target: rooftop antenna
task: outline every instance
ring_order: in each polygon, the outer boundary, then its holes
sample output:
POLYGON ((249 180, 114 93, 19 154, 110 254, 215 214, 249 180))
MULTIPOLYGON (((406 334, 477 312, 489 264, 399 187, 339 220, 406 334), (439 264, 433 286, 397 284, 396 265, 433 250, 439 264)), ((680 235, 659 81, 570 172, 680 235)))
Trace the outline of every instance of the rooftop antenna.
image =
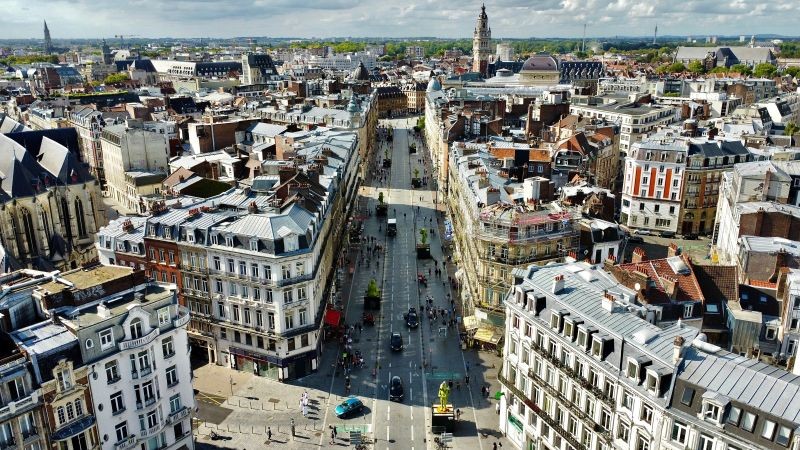
POLYGON ((587 25, 588 24, 584 23, 583 28, 582 48, 581 52, 585 53, 585 48, 586 30, 587 25))

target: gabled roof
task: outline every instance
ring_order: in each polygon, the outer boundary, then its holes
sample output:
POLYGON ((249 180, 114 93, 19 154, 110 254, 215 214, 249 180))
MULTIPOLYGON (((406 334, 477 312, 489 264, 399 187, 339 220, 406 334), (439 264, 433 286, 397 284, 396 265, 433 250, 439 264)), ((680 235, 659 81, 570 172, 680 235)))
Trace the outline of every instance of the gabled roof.
POLYGON ((738 267, 734 265, 729 266, 711 265, 696 265, 692 264, 698 282, 706 300, 716 300, 725 301, 738 299, 738 267))
POLYGON ((675 301, 704 301, 704 297, 689 260, 685 255, 651 260, 636 263, 621 264, 614 267, 614 275, 624 284, 629 287, 633 287, 635 279, 629 275, 634 272, 645 274, 648 278, 649 286, 641 286, 645 291, 646 300, 650 303, 668 303, 672 301, 666 291, 664 278, 676 280, 676 286, 675 301))

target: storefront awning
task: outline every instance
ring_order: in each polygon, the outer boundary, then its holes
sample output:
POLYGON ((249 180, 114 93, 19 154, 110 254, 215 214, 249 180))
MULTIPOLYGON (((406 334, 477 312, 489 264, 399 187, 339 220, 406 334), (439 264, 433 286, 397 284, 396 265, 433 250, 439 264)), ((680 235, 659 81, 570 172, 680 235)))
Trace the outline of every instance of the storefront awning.
POLYGON ((479 328, 479 323, 478 318, 473 315, 468 316, 464 317, 463 321, 465 330, 467 331, 471 331, 479 328))
POLYGON ((324 320, 326 324, 333 326, 339 326, 341 319, 342 315, 341 311, 331 310, 327 310, 325 316, 324 320))
POLYGON ((476 340, 495 345, 499 343, 503 336, 500 331, 482 327, 477 329, 477 330, 473 337, 476 340))

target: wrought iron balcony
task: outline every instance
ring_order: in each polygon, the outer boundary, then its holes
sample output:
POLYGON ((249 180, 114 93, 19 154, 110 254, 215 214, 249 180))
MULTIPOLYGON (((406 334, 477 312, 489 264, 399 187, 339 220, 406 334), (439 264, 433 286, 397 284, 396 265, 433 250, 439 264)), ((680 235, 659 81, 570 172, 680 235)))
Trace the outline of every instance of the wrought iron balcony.
POLYGON ((132 339, 120 342, 119 347, 120 350, 127 350, 141 347, 149 344, 160 334, 160 330, 158 328, 154 328, 151 332, 146 335, 136 339, 132 339))

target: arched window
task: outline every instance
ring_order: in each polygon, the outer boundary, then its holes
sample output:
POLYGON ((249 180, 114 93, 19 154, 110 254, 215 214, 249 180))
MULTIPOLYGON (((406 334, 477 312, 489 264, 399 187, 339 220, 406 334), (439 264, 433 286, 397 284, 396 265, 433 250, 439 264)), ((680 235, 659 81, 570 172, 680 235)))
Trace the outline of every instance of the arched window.
POLYGON ((67 241, 71 243, 73 238, 70 216, 68 206, 66 199, 62 197, 61 200, 61 206, 62 222, 67 240, 67 241))
POLYGON ((84 212, 81 200, 76 198, 75 203, 75 211, 77 226, 78 238, 87 237, 84 212))
POLYGON ((79 417, 83 415, 82 406, 80 399, 76 399, 74 402, 75 412, 76 412, 76 416, 79 417))
POLYGON ((38 255, 38 248, 36 240, 35 230, 32 218, 30 211, 26 208, 21 208, 21 213, 23 229, 28 246, 29 251, 31 256, 38 255))
POLYGON ((40 220, 44 229, 46 235, 45 237, 49 239, 51 237, 52 233, 52 232, 47 214, 44 209, 40 208, 39 209, 40 220))
POLYGON ((132 320, 129 326, 130 336, 131 334, 131 339, 137 339, 143 335, 142 322, 139 318, 132 320))

